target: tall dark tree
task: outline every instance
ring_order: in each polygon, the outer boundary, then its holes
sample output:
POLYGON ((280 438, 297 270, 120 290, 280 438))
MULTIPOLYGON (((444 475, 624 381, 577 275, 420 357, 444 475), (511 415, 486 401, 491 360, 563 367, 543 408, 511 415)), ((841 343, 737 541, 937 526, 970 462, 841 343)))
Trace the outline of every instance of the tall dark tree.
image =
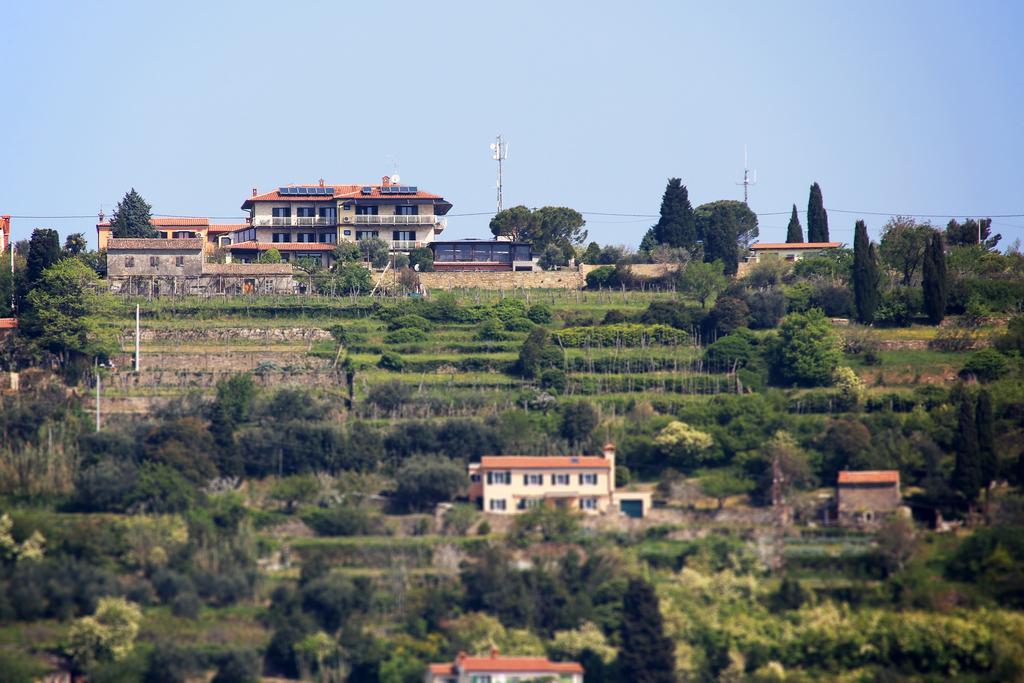
POLYGON ((866 224, 862 221, 857 221, 855 225, 853 274, 853 285, 857 320, 863 324, 870 324, 874 319, 875 313, 880 302, 880 287, 881 275, 876 251, 868 236, 866 224))
POLYGON ((803 236, 803 231, 798 216, 797 208, 794 203, 792 210, 791 217, 788 224, 786 242, 789 243, 801 243, 804 241, 803 236))
POLYGON ((812 243, 829 242, 828 220, 827 213, 824 207, 822 193, 820 187, 816 181, 810 188, 807 216, 808 227, 807 232, 807 241, 812 243))
POLYGON ((45 228, 38 228, 33 231, 30 241, 26 263, 27 273, 26 277, 28 286, 31 287, 40 280, 43 272, 61 258, 61 248, 58 234, 56 230, 45 228))
POLYGON ((64 251, 67 256, 78 256, 87 250, 87 241, 84 233, 74 233, 67 236, 64 245, 64 251))
POLYGON ((983 219, 968 219, 961 223, 954 219, 950 220, 946 228, 946 242, 950 247, 975 245, 979 244, 979 233, 981 240, 981 246, 988 251, 994 251, 1001 238, 1001 234, 991 235, 991 218, 983 219))
POLYGON ((112 236, 116 238, 155 238, 160 235, 151 224, 151 207, 133 187, 118 204, 111 219, 111 226, 112 236))
POLYGON ((948 280, 945 253, 942 234, 938 231, 933 231, 926 250, 923 263, 923 302, 925 311, 930 323, 934 325, 941 323, 944 317, 948 296, 948 280))
POLYGON ((698 240, 703 242, 705 262, 721 261, 725 267, 725 273, 730 275, 735 274, 741 255, 756 238, 759 232, 757 216, 743 202, 732 200, 721 200, 700 205, 694 211, 698 240))
POLYGON ((651 229, 650 234, 655 246, 659 244, 674 247, 692 248, 697 240, 696 222, 692 206, 689 200, 686 186, 682 184, 680 178, 670 178, 666 187, 661 205, 659 221, 651 229))
POLYGON ((673 683, 675 679, 675 658, 673 641, 665 635, 663 620, 656 595, 651 585, 641 579, 634 578, 630 580, 623 598, 623 609, 621 627, 621 647, 619 657, 621 679, 633 683, 673 683))
POLYGON ((955 465, 953 475, 953 487, 969 503, 975 502, 983 485, 983 469, 980 452, 976 419, 975 403, 964 391, 960 391, 960 399, 958 405, 958 423, 954 441, 955 457, 955 465))
POLYGON ((998 460, 995 447, 993 406, 991 396, 987 390, 983 390, 979 393, 976 405, 976 417, 978 448, 981 466, 981 476, 982 486, 986 487, 997 478, 998 470, 998 460))

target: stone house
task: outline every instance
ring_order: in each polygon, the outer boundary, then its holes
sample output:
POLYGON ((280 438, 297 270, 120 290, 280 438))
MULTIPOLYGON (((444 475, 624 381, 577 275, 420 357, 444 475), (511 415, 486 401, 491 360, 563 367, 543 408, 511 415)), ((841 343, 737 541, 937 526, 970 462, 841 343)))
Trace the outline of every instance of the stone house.
POLYGON ((838 476, 836 501, 837 521, 841 526, 869 527, 877 525, 888 516, 898 511, 902 502, 899 471, 895 470, 881 470, 879 471, 841 471, 838 476))

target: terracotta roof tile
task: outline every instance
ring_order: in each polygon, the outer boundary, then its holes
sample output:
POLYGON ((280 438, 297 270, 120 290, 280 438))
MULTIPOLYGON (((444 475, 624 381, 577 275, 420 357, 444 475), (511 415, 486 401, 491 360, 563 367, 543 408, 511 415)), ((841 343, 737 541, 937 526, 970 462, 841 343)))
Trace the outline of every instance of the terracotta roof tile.
MULTIPOLYGON (((156 228, 177 227, 203 227, 209 225, 209 219, 201 217, 153 217, 150 221, 151 225, 156 228)), ((97 223, 97 228, 110 227, 110 220, 97 223)))
POLYGON ((210 224, 208 231, 208 233, 225 233, 248 228, 252 226, 247 223, 236 223, 232 224, 210 224))
POLYGON ((9 317, 7 318, 0 318, 0 329, 14 329, 18 327, 18 319, 9 317))
POLYGON ((883 470, 881 471, 840 471, 838 477, 838 484, 855 484, 894 483, 899 484, 900 478, 898 470, 883 470))
MULTIPOLYGON (((309 201, 317 202, 332 201, 340 199, 394 199, 398 200, 411 198, 420 199, 444 199, 439 195, 419 190, 415 193, 403 194, 380 193, 382 185, 378 184, 346 184, 342 185, 325 185, 334 189, 334 195, 281 195, 279 188, 247 198, 243 204, 242 209, 253 202, 274 201, 304 202, 309 201), (371 187, 371 194, 362 193, 362 187, 371 187)), ((318 185, 314 184, 287 185, 283 187, 313 187, 318 185)))
POLYGON ((270 243, 249 241, 239 243, 225 246, 231 250, 249 250, 266 251, 272 248, 281 251, 310 251, 332 252, 337 245, 333 243, 270 243))
MULTIPOLYGON (((585 673, 582 665, 576 662, 553 662, 545 658, 535 657, 460 657, 456 661, 466 673, 487 672, 575 674, 585 673)), ((430 673, 444 675, 456 675, 456 663, 429 664, 430 673)))
POLYGON ((125 250, 171 250, 182 251, 203 250, 204 238, 187 238, 171 239, 149 238, 109 238, 107 245, 108 251, 120 249, 125 250))
POLYGON ((605 468, 610 467, 610 460, 600 456, 482 456, 481 461, 481 469, 503 469, 572 468, 584 469, 605 468))
POLYGON ((836 248, 840 247, 842 243, 836 242, 826 242, 824 243, 755 243, 750 246, 750 250, 766 250, 789 249, 813 249, 836 248))

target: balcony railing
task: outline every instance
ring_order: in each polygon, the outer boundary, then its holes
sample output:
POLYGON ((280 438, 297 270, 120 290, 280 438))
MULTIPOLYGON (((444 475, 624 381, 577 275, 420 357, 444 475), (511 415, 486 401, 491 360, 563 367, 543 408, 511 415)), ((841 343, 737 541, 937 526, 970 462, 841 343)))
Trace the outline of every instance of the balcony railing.
POLYGON ((255 226, 260 227, 314 227, 318 226, 333 227, 338 225, 338 220, 336 216, 330 216, 328 217, 259 217, 255 219, 255 226))
POLYGON ((417 241, 395 240, 390 240, 391 250, 398 251, 406 251, 426 246, 426 243, 417 241))
POLYGON ((356 215, 352 217, 352 222, 356 225, 432 225, 439 222, 443 222, 444 219, 432 214, 424 215, 356 215))

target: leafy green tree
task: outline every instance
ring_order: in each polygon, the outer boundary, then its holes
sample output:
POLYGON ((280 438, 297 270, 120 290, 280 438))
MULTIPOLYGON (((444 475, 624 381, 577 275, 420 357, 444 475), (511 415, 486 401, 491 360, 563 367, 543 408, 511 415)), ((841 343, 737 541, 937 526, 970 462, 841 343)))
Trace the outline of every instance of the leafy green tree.
POLYGON ((986 487, 996 479, 998 472, 999 466, 995 443, 993 405, 991 395, 986 388, 979 392, 976 405, 976 420, 979 455, 981 466, 982 484, 986 487))
POLYGON ((332 253, 332 257, 336 268, 338 264, 352 262, 356 262, 362 259, 358 242, 341 241, 336 245, 332 253))
POLYGON ((210 683, 259 683, 262 679, 260 658, 255 651, 247 651, 233 650, 221 656, 216 673, 210 683))
POLYGON ((939 324, 944 319, 948 296, 948 289, 949 285, 946 264, 946 257, 941 233, 933 230, 931 234, 923 260, 923 303, 929 322, 933 325, 939 324))
POLYGON ((675 650, 673 642, 664 632, 664 624, 657 597, 651 585, 639 578, 631 578, 623 598, 620 638, 619 664, 622 680, 634 683, 675 683, 675 650))
POLYGON ((984 348, 972 352, 968 355, 960 375, 965 376, 972 375, 983 383, 991 382, 999 379, 1008 372, 1008 364, 1006 358, 1000 353, 994 349, 984 348))
POLYGON ((895 216, 884 225, 878 249, 879 255, 884 263, 901 275, 903 286, 910 286, 916 273, 923 263, 930 240, 935 231, 930 224, 919 224, 911 217, 895 216))
POLYGON ((980 235, 982 248, 986 251, 994 251, 1001 238, 1001 234, 991 235, 991 227, 992 221, 989 217, 984 219, 967 219, 963 224, 954 219, 950 219, 945 231, 946 244, 950 247, 978 245, 980 235))
POLYGON ((551 270, 557 267, 566 266, 568 262, 563 251, 554 244, 550 244, 543 250, 537 264, 544 270, 551 270))
POLYGON ((869 241, 866 224, 862 221, 857 221, 855 225, 853 277, 853 288, 858 322, 869 324, 873 321, 881 299, 881 274, 874 245, 869 241))
POLYGON ((451 500, 466 488, 468 481, 466 471, 462 464, 442 456, 420 456, 409 459, 400 467, 395 476, 397 484, 395 495, 398 503, 411 510, 431 510, 437 503, 451 500))
POLYGON ((221 474, 241 475, 242 464, 234 439, 235 431, 248 419, 254 404, 257 391, 255 382, 249 373, 238 373, 219 381, 216 386, 216 397, 210 409, 210 430, 219 454, 218 463, 221 474))
POLYGON ((807 216, 808 227, 807 232, 807 243, 820 243, 829 241, 829 233, 827 212, 824 207, 822 193, 819 185, 816 181, 810 188, 807 216))
POLYGON ((419 272, 432 272, 434 269, 434 264, 433 253, 431 249, 427 247, 419 247, 409 252, 409 267, 419 272))
POLYGON ((579 444, 585 442, 593 432, 598 423, 598 415, 591 403, 584 401, 579 401, 565 404, 562 409, 561 435, 572 444, 579 444))
POLYGON ((389 258, 389 246, 387 242, 377 236, 357 241, 361 257, 364 261, 368 261, 374 268, 382 268, 387 265, 389 258))
POLYGON ((984 470, 980 452, 976 419, 975 403, 965 391, 960 391, 960 399, 958 405, 957 430, 954 436, 955 463, 952 481, 954 489, 969 503, 975 502, 984 483, 984 470))
POLYGON ((600 245, 596 242, 590 242, 580 258, 580 262, 587 264, 598 264, 602 251, 600 245))
POLYGON ((86 251, 88 246, 86 237, 84 233, 74 233, 67 236, 64 245, 64 253, 68 256, 77 256, 86 251))
POLYGON ((656 448, 666 457, 677 462, 678 466, 688 470, 703 461, 706 455, 714 445, 714 440, 712 436, 691 426, 684 422, 673 420, 656 435, 653 441, 656 448))
POLYGON ((786 243, 801 243, 804 241, 803 236, 803 230, 799 220, 797 209, 794 203, 789 222, 787 226, 787 234, 786 243))
POLYGON ((698 206, 694 211, 697 233, 697 239, 703 242, 704 261, 709 262, 721 260, 725 266, 725 272, 730 275, 735 274, 741 255, 757 237, 759 233, 757 217, 744 202, 732 200, 720 200, 698 206))
POLYGON ((694 296, 700 303, 702 309, 706 307, 707 300, 715 295, 726 287, 728 280, 723 271, 723 264, 719 261, 712 263, 705 263, 693 262, 687 265, 680 276, 680 285, 682 290, 694 296))
POLYGON ((77 259, 69 258, 58 261, 43 272, 37 285, 28 295, 29 310, 23 316, 23 330, 36 346, 57 356, 65 370, 70 370, 73 363, 95 357, 106 358, 115 348, 115 343, 109 332, 105 331, 101 323, 112 307, 111 295, 103 289, 94 271, 77 259))
POLYGON ((773 369, 781 383, 807 386, 828 386, 832 381, 836 370, 842 358, 840 341, 829 320, 820 309, 812 309, 805 313, 791 313, 782 320, 779 329, 779 337, 773 356, 773 369))
POLYGON ((296 505, 311 502, 320 491, 320 483, 314 475, 306 475, 295 475, 278 480, 272 487, 269 495, 271 499, 283 504, 287 513, 293 512, 296 505))
POLYGON ((118 204, 110 220, 112 236, 116 238, 158 238, 159 232, 151 225, 151 207, 133 187, 122 199, 118 204))
POLYGON ((700 487, 705 495, 715 498, 719 509, 723 509, 726 498, 747 493, 754 489, 755 483, 750 479, 728 469, 715 469, 700 478, 700 487))
POLYGON ((258 259, 258 263, 265 264, 279 264, 283 261, 279 250, 275 248, 271 248, 259 255, 258 259))
POLYGON ((100 599, 94 614, 77 620, 72 626, 68 635, 69 644, 68 648, 73 660, 78 668, 86 670, 95 663, 107 661, 118 662, 124 660, 132 651, 140 626, 142 615, 138 606, 119 597, 105 597, 100 599))
POLYGON ((649 232, 648 251, 656 245, 691 248, 695 246, 697 239, 697 229, 695 216, 688 195, 688 191, 679 178, 670 178, 664 192, 658 221, 649 232))
POLYGON ((542 369, 549 366, 553 356, 549 349, 557 350, 550 346, 550 335, 544 327, 536 327, 528 334, 521 347, 516 369, 521 376, 528 379, 538 377, 542 369))
POLYGON ((374 286, 370 271, 360 262, 345 262, 335 264, 331 277, 336 292, 340 294, 357 294, 370 292, 374 286))
POLYGON ((33 231, 29 245, 28 255, 26 261, 28 287, 32 287, 38 283, 44 272, 62 258, 59 236, 56 230, 45 228, 38 228, 33 231))
POLYGON ((492 233, 495 237, 506 238, 516 242, 525 241, 531 241, 535 236, 532 229, 533 221, 533 213, 525 206, 519 205, 499 212, 491 220, 489 226, 492 233))

